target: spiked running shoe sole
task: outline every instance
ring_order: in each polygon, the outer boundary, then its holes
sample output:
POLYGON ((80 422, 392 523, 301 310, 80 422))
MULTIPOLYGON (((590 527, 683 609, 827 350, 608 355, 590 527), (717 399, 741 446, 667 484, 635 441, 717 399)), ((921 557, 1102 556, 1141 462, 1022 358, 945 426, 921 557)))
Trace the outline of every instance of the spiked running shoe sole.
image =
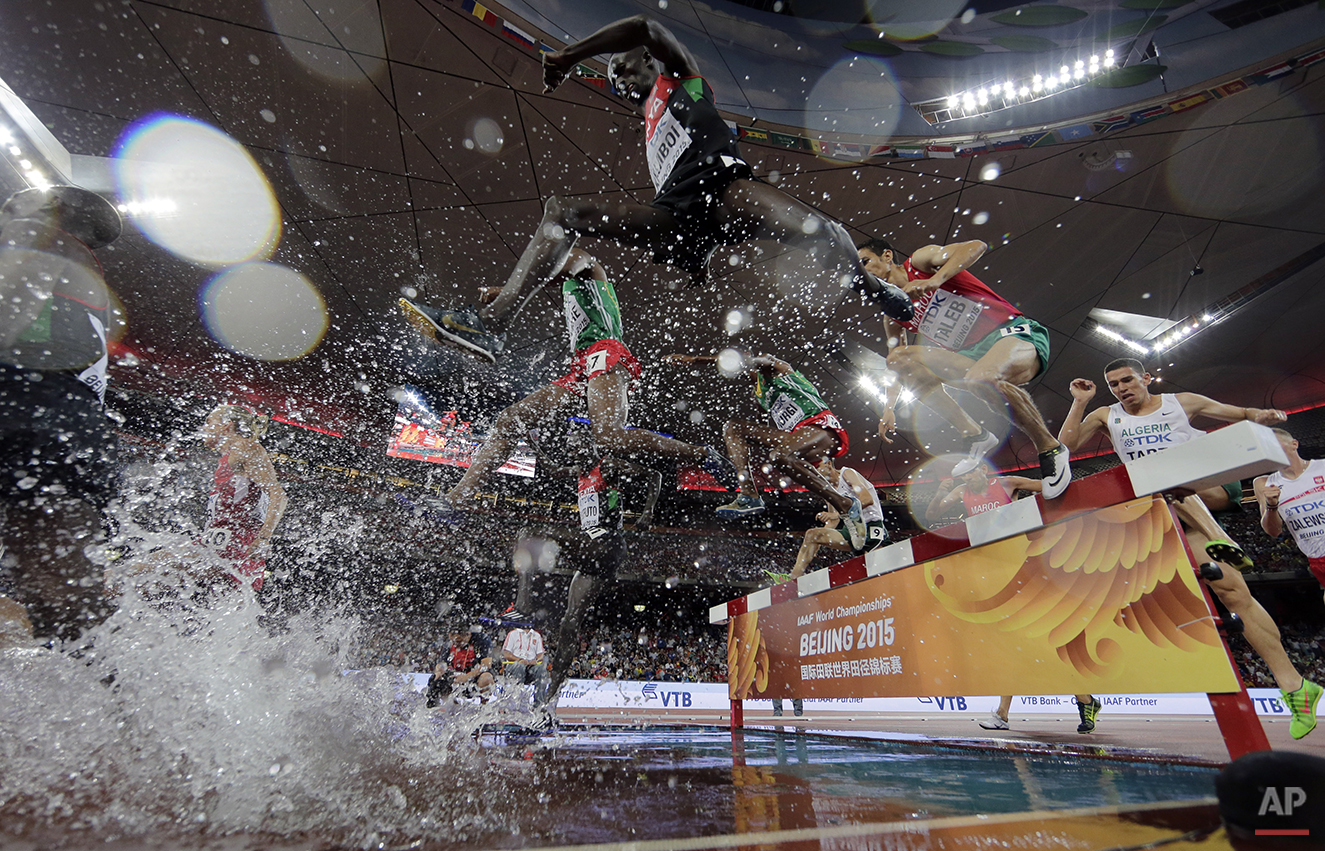
POLYGON ((749 498, 742 495, 730 503, 718 507, 714 512, 721 518, 739 518, 760 513, 765 510, 765 504, 762 498, 749 498))
POLYGON ((439 326, 416 305, 402 296, 397 303, 411 326, 428 339, 437 342, 440 330, 439 326))
POLYGON ((1241 547, 1228 540, 1216 540, 1208 543, 1205 548, 1207 555, 1214 560, 1230 566, 1240 571, 1244 571, 1253 567, 1253 562, 1246 555, 1241 547))

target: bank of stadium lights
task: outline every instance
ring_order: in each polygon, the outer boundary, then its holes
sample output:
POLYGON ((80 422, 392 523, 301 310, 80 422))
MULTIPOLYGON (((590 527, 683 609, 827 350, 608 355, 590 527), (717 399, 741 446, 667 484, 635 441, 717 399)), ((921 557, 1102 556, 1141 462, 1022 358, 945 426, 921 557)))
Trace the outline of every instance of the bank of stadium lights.
MULTIPOLYGON (((897 382, 896 373, 886 372, 882 379, 882 387, 867 375, 861 375, 857 382, 860 388, 881 400, 886 400, 887 389, 897 382)), ((906 388, 902 388, 898 398, 901 403, 908 403, 915 398, 914 393, 906 388)))
POLYGON ((136 217, 166 217, 178 211, 178 204, 173 199, 165 198, 134 200, 118 204, 117 208, 120 213, 136 217))
POLYGON ((1220 319, 1225 318, 1227 314, 1220 315, 1207 312, 1197 316, 1189 316, 1176 323, 1160 336, 1146 343, 1134 340, 1104 325, 1096 324, 1093 330, 1102 336, 1120 343, 1138 354, 1147 355, 1156 355, 1173 349, 1199 331, 1213 324, 1220 319))
POLYGON ((1071 65, 1063 64, 1056 71, 1035 74, 1027 79, 997 81, 940 98, 915 103, 914 108, 931 124, 992 113, 1020 104, 1041 100, 1079 87, 1116 66, 1115 50, 1109 49, 1102 56, 1095 54, 1086 59, 1077 59, 1071 65))
POLYGON ((48 188, 52 185, 40 168, 29 157, 20 146, 19 141, 14 134, 8 127, 0 126, 0 146, 17 165, 22 172, 24 179, 33 187, 41 189, 48 188))

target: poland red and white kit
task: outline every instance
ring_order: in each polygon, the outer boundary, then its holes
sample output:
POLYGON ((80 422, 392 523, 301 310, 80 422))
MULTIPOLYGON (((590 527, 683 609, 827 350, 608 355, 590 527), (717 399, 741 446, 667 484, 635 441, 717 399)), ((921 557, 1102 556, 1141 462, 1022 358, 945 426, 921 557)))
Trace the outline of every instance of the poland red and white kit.
POLYGON ((1265 483, 1280 488, 1278 511, 1285 527, 1299 548, 1308 558, 1313 575, 1325 586, 1325 460, 1311 460, 1301 475, 1294 479, 1289 479, 1280 472, 1270 474, 1265 483))

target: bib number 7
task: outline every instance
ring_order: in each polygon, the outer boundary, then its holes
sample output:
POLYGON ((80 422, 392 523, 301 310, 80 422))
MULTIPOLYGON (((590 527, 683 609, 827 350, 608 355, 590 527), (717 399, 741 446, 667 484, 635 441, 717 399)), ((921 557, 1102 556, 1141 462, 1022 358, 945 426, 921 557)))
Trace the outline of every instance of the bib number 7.
POLYGON ((599 350, 587 355, 585 373, 586 378, 592 378, 606 371, 608 367, 608 352, 605 350, 599 350))

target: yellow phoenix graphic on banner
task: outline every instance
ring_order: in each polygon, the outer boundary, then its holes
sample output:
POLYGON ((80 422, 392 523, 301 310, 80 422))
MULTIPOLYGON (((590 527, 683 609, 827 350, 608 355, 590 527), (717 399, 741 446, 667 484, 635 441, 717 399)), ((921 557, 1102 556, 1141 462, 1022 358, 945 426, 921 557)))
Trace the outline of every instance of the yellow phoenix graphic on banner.
POLYGON ((934 596, 946 610, 971 623, 996 624, 1000 630, 1031 639, 1042 639, 1083 677, 1098 677, 1121 658, 1120 633, 1142 634, 1158 647, 1171 646, 1188 652, 1200 645, 1217 647, 1221 644, 1165 501, 1146 499, 1102 509, 974 550, 961 563, 960 581, 947 581, 943 560, 925 564, 925 578, 934 596))
POLYGON ((882 697, 1017 693, 1236 692, 1238 683, 1168 505, 1160 498, 1149 497, 1082 514, 1014 537, 732 618, 728 630, 729 691, 733 699, 752 697, 882 697))

